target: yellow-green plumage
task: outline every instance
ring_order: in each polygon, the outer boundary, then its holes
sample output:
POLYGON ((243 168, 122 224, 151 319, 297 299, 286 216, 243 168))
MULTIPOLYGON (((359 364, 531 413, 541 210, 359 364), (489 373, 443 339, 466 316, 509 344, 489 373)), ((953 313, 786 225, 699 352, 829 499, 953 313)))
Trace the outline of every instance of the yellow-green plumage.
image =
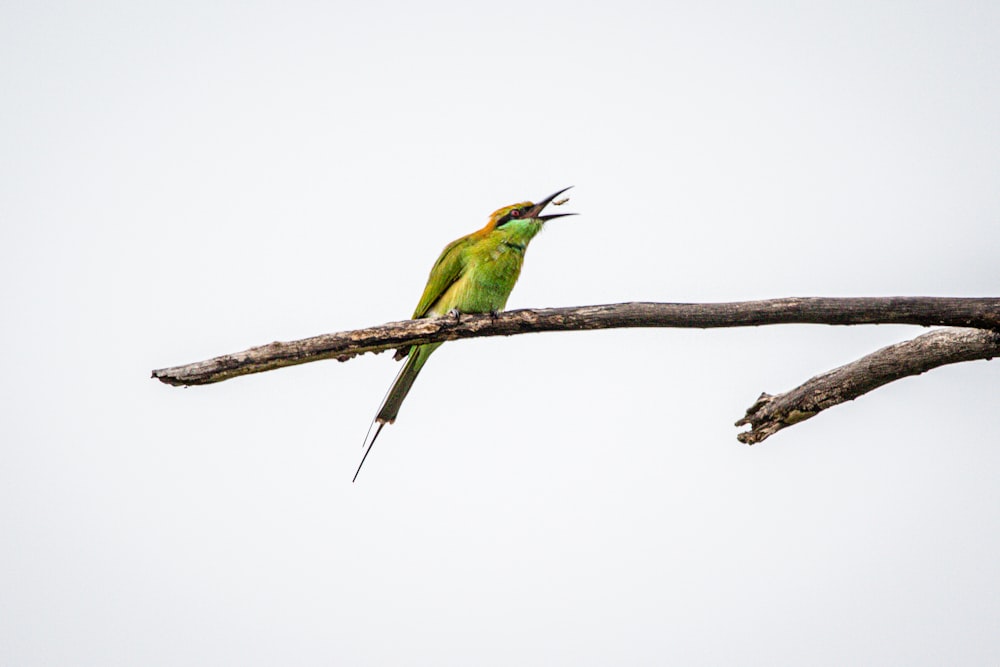
MULTIPOLYGON (((465 313, 497 312, 503 309, 519 276, 527 246, 548 219, 570 214, 540 215, 542 210, 565 189, 536 204, 524 202, 501 208, 494 212, 483 228, 448 244, 432 268, 425 289, 413 314, 413 319, 443 316, 452 312, 465 313)), ((368 452, 384 425, 395 421, 402 403, 428 358, 441 343, 397 349, 396 359, 408 358, 384 400, 375 420, 379 425, 368 447, 368 452)))

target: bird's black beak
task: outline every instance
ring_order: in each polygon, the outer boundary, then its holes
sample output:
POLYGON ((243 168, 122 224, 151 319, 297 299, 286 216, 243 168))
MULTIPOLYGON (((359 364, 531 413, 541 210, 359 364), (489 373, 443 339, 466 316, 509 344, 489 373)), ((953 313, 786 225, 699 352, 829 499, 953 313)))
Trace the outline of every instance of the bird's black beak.
POLYGON ((570 186, 554 193, 537 204, 536 204, 526 213, 521 216, 524 218, 536 219, 544 221, 560 217, 575 215, 575 213, 565 213, 545 215, 540 215, 545 208, 547 206, 560 195, 574 186, 570 186))

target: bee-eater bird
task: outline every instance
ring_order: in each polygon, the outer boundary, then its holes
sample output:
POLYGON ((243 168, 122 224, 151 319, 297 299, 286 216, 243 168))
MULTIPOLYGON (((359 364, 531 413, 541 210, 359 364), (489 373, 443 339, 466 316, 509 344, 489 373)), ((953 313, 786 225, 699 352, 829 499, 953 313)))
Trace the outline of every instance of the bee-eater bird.
MULTIPOLYGON (((447 245, 432 268, 425 288, 411 319, 438 317, 448 314, 498 312, 503 309, 519 276, 527 246, 548 220, 575 214, 569 213, 541 215, 542 211, 557 197, 570 188, 565 188, 537 203, 523 202, 500 208, 492 214, 484 227, 447 245)), ((395 422, 402 403, 428 358, 442 343, 400 347, 394 358, 407 360, 386 396, 373 423, 378 425, 354 476, 354 481, 384 425, 395 422)))

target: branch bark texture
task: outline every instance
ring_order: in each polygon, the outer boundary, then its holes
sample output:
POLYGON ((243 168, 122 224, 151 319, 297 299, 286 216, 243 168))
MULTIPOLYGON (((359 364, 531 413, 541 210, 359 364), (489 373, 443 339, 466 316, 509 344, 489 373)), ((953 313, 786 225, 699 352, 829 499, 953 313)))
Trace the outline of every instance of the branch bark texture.
POLYGON ((277 342, 191 364, 154 370, 151 376, 170 385, 181 386, 209 384, 235 377, 318 360, 335 358, 343 362, 367 351, 376 353, 403 346, 467 338, 549 331, 587 330, 635 327, 714 328, 800 323, 839 325, 876 324, 905 324, 931 326, 973 327, 1000 331, 1000 298, 889 297, 877 298, 820 298, 812 297, 704 304, 638 302, 566 308, 514 310, 495 315, 480 314, 394 322, 358 330, 327 334, 290 342, 277 342))
POLYGON ((736 437, 745 444, 756 444, 784 428, 808 419, 821 411, 858 397, 890 382, 909 376, 917 375, 942 365, 1000 356, 1000 333, 991 330, 950 328, 930 332, 911 340, 883 348, 858 360, 815 377, 789 392, 774 396, 763 393, 740 420, 736 422, 736 426, 751 425, 751 430, 739 433, 736 437))

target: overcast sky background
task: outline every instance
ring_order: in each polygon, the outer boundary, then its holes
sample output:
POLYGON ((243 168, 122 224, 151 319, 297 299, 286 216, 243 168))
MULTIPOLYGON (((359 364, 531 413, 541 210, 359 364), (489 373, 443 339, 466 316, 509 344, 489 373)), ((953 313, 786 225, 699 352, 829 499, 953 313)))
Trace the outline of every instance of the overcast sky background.
POLYGON ((989 2, 517 2, 64 3, 7 1, 0 6, 0 401, 0 665, 675 665, 987 664, 1000 662, 1000 486, 1000 362, 965 363, 894 384, 747 448, 732 425, 763 390, 776 393, 884 345, 923 333, 919 328, 794 326, 707 331, 629 330, 493 338, 454 343, 438 351, 352 486, 365 432, 398 367, 388 355, 316 363, 184 391, 149 380, 149 371, 262 344, 403 319, 412 312, 432 263, 447 242, 482 226, 491 210, 571 185, 570 218, 553 222, 533 243, 509 308, 563 306, 635 300, 718 301, 790 296, 911 295, 996 296, 1000 231, 1000 5, 989 2))

